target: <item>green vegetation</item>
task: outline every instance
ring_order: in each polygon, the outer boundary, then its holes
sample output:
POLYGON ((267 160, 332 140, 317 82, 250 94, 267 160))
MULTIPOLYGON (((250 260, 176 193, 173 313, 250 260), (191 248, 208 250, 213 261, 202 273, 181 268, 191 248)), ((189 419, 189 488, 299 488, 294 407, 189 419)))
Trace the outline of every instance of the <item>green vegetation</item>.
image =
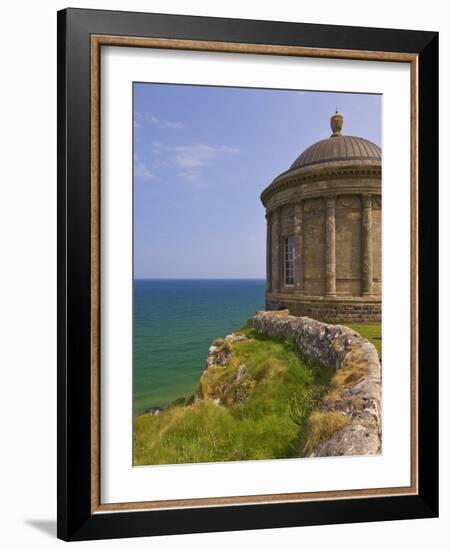
POLYGON ((352 357, 352 361, 350 362, 344 367, 335 371, 331 377, 329 390, 324 397, 325 400, 332 400, 339 399, 342 389, 352 386, 358 382, 366 374, 368 369, 367 364, 363 361, 360 353, 353 352, 352 357))
MULTIPOLYGON (((293 343, 264 337, 255 333, 247 324, 240 332, 249 338, 230 344, 232 356, 227 366, 216 365, 208 368, 202 376, 196 399, 178 400, 159 415, 144 414, 135 418, 134 433, 134 465, 161 464, 284 458, 298 456, 299 442, 303 437, 308 418, 329 388, 331 371, 312 362, 301 359, 293 343)), ((223 341, 217 341, 214 345, 223 345, 223 341)))
MULTIPOLYGON (((350 423, 349 417, 332 411, 313 410, 305 422, 301 438, 299 442, 299 454, 302 455, 312 450, 325 440, 331 438, 337 431, 342 429, 350 423)), ((348 363, 346 367, 337 370, 333 373, 329 382, 329 389, 323 397, 323 401, 332 401, 341 398, 342 390, 355 384, 367 373, 367 364, 363 361, 360 353, 353 352, 352 361, 348 363)), ((346 325, 374 344, 381 361, 381 323, 377 324, 350 324, 346 325)))
POLYGON ((351 329, 357 332, 364 338, 368 339, 376 348, 381 361, 382 349, 382 334, 381 323, 377 323, 375 324, 350 324, 346 325, 351 329))
POLYGON ((308 450, 312 450, 325 440, 330 438, 339 430, 351 423, 349 417, 332 411, 314 411, 308 419, 307 430, 308 450))
MULTIPOLYGON (((301 457, 348 424, 349 418, 335 412, 320 410, 319 403, 323 400, 339 399, 342 389, 353 384, 366 374, 366 365, 355 355, 351 364, 336 372, 300 357, 293 342, 265 337, 255 333, 249 322, 235 334, 246 335, 246 339, 238 342, 218 339, 212 343, 219 349, 219 358, 225 358, 225 366, 219 363, 209 367, 202 375, 197 392, 192 396, 179 398, 158 415, 144 414, 136 417, 134 423, 134 465, 189 463, 301 457)), ((349 327, 374 344, 381 359, 381 324, 350 324, 349 327)))

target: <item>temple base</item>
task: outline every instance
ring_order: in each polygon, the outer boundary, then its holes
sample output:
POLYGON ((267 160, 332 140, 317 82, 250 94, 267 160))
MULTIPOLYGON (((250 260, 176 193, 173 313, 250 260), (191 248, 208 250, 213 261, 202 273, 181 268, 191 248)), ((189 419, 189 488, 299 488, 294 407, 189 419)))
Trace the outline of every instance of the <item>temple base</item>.
POLYGON ((333 297, 321 296, 301 296, 297 294, 286 294, 282 293, 266 292, 266 310, 274 310, 289 309, 291 315, 300 316, 306 316, 321 321, 331 323, 375 323, 381 321, 381 299, 372 296, 368 297, 360 297, 338 296, 333 297))

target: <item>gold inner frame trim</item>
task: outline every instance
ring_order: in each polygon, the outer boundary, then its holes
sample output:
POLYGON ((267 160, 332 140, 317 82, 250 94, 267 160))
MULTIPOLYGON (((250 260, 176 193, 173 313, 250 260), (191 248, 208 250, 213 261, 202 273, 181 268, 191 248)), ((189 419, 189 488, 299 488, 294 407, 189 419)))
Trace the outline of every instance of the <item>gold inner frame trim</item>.
POLYGON ((134 37, 107 35, 91 35, 90 138, 91 165, 90 169, 91 199, 91 369, 91 513, 99 513, 127 511, 257 504, 357 498, 413 495, 418 494, 418 111, 418 55, 409 53, 336 49, 226 42, 134 37), (101 305, 100 280, 100 217, 101 213, 100 138, 100 91, 101 87, 100 54, 102 46, 132 47, 231 53, 380 61, 408 63, 410 67, 411 133, 411 217, 411 393, 411 425, 410 486, 382 488, 241 496, 112 503, 101 503, 100 480, 100 312, 101 305))

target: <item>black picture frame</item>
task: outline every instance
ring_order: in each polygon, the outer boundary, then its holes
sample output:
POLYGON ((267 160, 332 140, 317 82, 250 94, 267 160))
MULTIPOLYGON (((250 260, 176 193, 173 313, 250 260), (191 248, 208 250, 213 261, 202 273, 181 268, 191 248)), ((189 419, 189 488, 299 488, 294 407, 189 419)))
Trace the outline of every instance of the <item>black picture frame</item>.
POLYGON ((438 511, 438 33, 431 32, 247 20, 79 9, 58 11, 58 361, 58 537, 65 540, 79 540, 284 527, 437 517, 438 511), (101 35, 144 37, 353 50, 412 53, 418 55, 418 333, 419 337, 418 356, 418 494, 404 496, 220 506, 95 513, 91 512, 91 368, 91 326, 90 171, 90 87, 91 37, 101 35))

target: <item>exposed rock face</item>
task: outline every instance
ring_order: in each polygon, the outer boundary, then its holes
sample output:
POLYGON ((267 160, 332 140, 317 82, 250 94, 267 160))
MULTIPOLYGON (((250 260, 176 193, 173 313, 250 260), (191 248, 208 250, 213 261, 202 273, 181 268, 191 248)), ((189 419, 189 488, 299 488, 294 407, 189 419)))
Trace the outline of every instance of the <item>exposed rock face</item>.
POLYGON ((206 360, 206 367, 200 379, 199 387, 195 396, 195 400, 204 399, 210 399, 218 405, 239 403, 249 399, 255 385, 255 381, 251 377, 248 372, 245 364, 239 365, 235 374, 231 367, 231 363, 233 356, 232 344, 238 343, 247 339, 245 335, 231 333, 223 339, 219 339, 215 340, 209 349, 206 360), (214 374, 210 374, 217 368, 224 369, 226 374, 221 380, 216 380, 214 374))
POLYGON ((239 342, 246 339, 246 335, 240 335, 232 333, 232 334, 226 336, 225 339, 221 339, 215 340, 208 350, 206 361, 206 369, 207 369, 213 366, 226 366, 229 362, 232 356, 231 344, 239 342))
POLYGON ((306 317, 295 317, 290 315, 288 310, 273 312, 258 312, 252 320, 254 330, 268 336, 295 340, 301 354, 334 369, 353 369, 361 374, 333 392, 322 403, 322 410, 341 414, 349 420, 349 424, 338 431, 331 437, 311 450, 306 443, 306 456, 333 456, 378 454, 381 450, 381 370, 377 352, 374 346, 355 332, 344 326, 326 324, 306 317))
POLYGON ((226 366, 231 358, 232 354, 231 348, 226 341, 216 342, 216 343, 210 346, 206 359, 206 369, 215 366, 226 366))
POLYGON ((313 451, 307 455, 311 457, 318 456, 322 457, 329 456, 358 455, 371 455, 380 453, 380 440, 376 431, 357 423, 351 423, 350 425, 340 430, 331 438, 325 441, 321 444, 313 451))

